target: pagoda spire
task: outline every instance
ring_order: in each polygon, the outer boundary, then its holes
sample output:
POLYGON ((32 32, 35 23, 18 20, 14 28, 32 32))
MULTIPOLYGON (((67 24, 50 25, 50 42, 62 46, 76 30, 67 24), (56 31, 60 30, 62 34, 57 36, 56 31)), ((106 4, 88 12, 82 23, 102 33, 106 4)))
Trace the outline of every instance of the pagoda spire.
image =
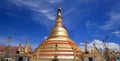
POLYGON ((60 5, 57 10, 57 13, 56 22, 55 26, 62 26, 62 21, 61 10, 60 5))
POLYGON ((27 39, 24 49, 24 53, 27 54, 29 53, 29 48, 28 50, 29 46, 28 41, 27 39))
POLYGON ((22 47, 22 42, 20 42, 18 49, 18 51, 21 51, 22 47))
POLYGON ((87 41, 85 41, 85 53, 89 54, 90 50, 89 52, 89 48, 87 44, 87 41))
POLYGON ((68 35, 67 30, 63 27, 62 20, 61 10, 60 6, 58 6, 56 19, 56 22, 54 26, 51 31, 49 36, 48 39, 54 37, 62 36, 63 37, 68 37, 68 35))
POLYGON ((95 44, 96 43, 93 43, 94 49, 94 53, 95 53, 99 52, 97 50, 97 48, 95 44))

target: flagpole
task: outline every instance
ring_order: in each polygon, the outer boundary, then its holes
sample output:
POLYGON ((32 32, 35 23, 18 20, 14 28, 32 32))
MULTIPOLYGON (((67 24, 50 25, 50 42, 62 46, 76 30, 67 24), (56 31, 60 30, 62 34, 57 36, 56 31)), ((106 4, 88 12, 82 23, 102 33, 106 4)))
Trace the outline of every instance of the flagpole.
POLYGON ((105 59, 108 61, 110 60, 109 53, 109 49, 106 45, 106 42, 105 42, 108 38, 108 36, 106 36, 104 40, 103 40, 105 52, 105 59))

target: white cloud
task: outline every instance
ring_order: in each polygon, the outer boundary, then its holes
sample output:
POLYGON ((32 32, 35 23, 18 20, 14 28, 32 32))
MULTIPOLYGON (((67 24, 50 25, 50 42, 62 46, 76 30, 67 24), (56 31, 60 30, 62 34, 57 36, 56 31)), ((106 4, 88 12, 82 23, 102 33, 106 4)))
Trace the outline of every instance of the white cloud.
POLYGON ((86 27, 88 28, 92 28, 98 26, 96 25, 92 22, 89 20, 86 22, 86 27))
POLYGON ((48 0, 50 1, 46 0, 47 1, 51 3, 58 3, 63 1, 61 0, 48 0))
POLYGON ((110 20, 105 22, 106 23, 99 28, 102 28, 104 30, 111 30, 116 29, 120 27, 120 13, 112 13, 110 16, 110 20))
POLYGON ((66 15, 70 13, 75 11, 77 9, 74 8, 72 8, 70 9, 63 14, 66 15))
MULTIPOLYGON (((97 48, 99 49, 101 48, 104 49, 104 43, 101 40, 95 39, 94 41, 92 41, 90 43, 88 43, 88 46, 90 49, 93 49, 93 43, 95 43, 97 48)), ((114 50, 114 51, 119 51, 119 45, 115 43, 112 42, 106 42, 106 45, 112 51, 114 50)), ((85 47, 85 45, 83 45, 83 43, 80 43, 80 47, 82 48, 83 51, 85 47), (81 45, 82 44, 82 45, 81 45)))
POLYGON ((46 26, 48 24, 49 26, 49 23, 46 24, 46 21, 49 21, 47 20, 45 20, 41 22, 40 17, 40 16, 44 17, 41 19, 46 19, 46 18, 50 20, 55 20, 55 14, 56 14, 53 9, 54 8, 50 5, 51 3, 54 4, 58 2, 55 0, 48 0, 50 1, 46 0, 34 0, 36 1, 30 0, 11 0, 13 4, 14 3, 16 6, 20 7, 21 7, 21 6, 31 10, 33 11, 31 15, 32 15, 31 18, 35 21, 39 21, 40 24, 44 24, 45 23, 46 26))
POLYGON ((111 1, 113 0, 75 0, 78 1, 81 3, 97 3, 102 2, 106 3, 111 1))
POLYGON ((47 18, 51 20, 55 20, 55 16, 53 12, 52 13, 53 9, 46 9, 44 10, 39 10, 39 12, 43 13, 47 18))
POLYGON ((113 32, 111 33, 117 36, 120 37, 120 31, 114 31, 116 32, 113 32))
MULTIPOLYGON (((50 4, 50 3, 54 4, 59 2, 56 0, 33 0, 35 1, 31 0, 10 0, 13 2, 17 5, 19 6, 23 6, 23 5, 31 7, 40 7, 47 6, 47 5, 43 3, 47 3, 50 4)), ((60 2, 62 2, 61 0, 60 2)))
POLYGON ((54 20, 55 20, 55 16, 54 16, 51 14, 44 14, 49 18, 47 19, 54 20))
POLYGON ((41 1, 37 1, 27 0, 11 0, 12 3, 18 6, 22 6, 30 8, 35 8, 39 7, 39 2, 41 1))
POLYGON ((47 39, 48 37, 49 36, 44 36, 43 40, 47 39))
MULTIPOLYGON (((111 11, 107 13, 107 16, 109 16, 109 20, 105 22, 106 23, 99 28, 102 28, 104 30, 115 30, 120 27, 120 23, 119 25, 120 21, 120 6, 119 5, 120 1, 117 1, 110 10, 111 11)), ((111 0, 105 0, 109 2, 109 1, 113 1, 111 0)))
POLYGON ((40 10, 41 13, 48 13, 52 11, 53 10, 40 10))

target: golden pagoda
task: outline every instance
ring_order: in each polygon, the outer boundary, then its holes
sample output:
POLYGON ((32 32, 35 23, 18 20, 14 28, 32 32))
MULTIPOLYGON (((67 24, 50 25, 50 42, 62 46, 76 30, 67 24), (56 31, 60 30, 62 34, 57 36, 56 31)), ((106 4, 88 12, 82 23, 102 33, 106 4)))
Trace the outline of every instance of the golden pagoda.
POLYGON ((18 49, 17 47, 17 50, 15 56, 18 57, 22 56, 31 57, 32 56, 31 52, 32 54, 32 49, 28 42, 28 40, 27 40, 25 45, 24 48, 20 42, 18 49))
POLYGON ((19 47, 17 49, 18 53, 22 51, 23 51, 23 47, 21 42, 20 41, 19 47))
POLYGON ((20 43, 17 49, 15 56, 16 57, 23 56, 20 54, 23 54, 23 49, 24 49, 21 42, 20 43))
POLYGON ((96 46, 94 42, 93 44, 93 48, 94 47, 91 51, 91 55, 94 57, 97 57, 101 55, 99 54, 96 46))
POLYGON ((93 47, 95 48, 91 49, 91 52, 87 44, 87 41, 85 41, 85 52, 83 54, 83 61, 101 61, 102 57, 101 53, 102 54, 102 52, 100 53, 101 52, 98 52, 97 48, 95 44, 96 43, 93 43, 93 47))
POLYGON ((33 60, 36 61, 55 61, 53 60, 60 61, 83 61, 81 60, 82 56, 82 50, 75 44, 76 43, 72 41, 69 37, 67 31, 64 27, 62 23, 61 8, 59 7, 57 11, 57 13, 56 22, 49 35, 47 39, 42 42, 35 50, 33 54, 33 60))
POLYGON ((97 48, 95 44, 96 43, 93 43, 94 49, 93 48, 93 53, 97 54, 98 53, 97 48))
POLYGON ((28 42, 28 40, 27 40, 23 51, 24 53, 23 57, 24 56, 31 57, 33 55, 30 54, 32 51, 31 47, 28 42))
POLYGON ((89 48, 87 44, 87 41, 85 41, 85 52, 83 53, 88 54, 90 53, 89 48))

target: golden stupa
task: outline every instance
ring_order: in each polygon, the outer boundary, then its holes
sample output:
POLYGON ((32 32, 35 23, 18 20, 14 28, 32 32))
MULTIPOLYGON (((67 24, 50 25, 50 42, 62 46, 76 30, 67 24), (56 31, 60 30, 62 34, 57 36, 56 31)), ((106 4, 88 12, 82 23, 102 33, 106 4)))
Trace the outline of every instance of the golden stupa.
POLYGON ((18 48, 17 49, 15 56, 17 57, 24 56, 28 57, 32 57, 32 53, 31 55, 32 51, 32 49, 28 42, 28 41, 27 39, 25 46, 23 48, 22 43, 20 43, 18 48))
POLYGON ((81 61, 82 55, 82 50, 75 44, 76 43, 72 41, 69 37, 67 31, 64 27, 62 23, 61 8, 59 7, 57 11, 57 13, 56 22, 49 35, 47 39, 42 42, 35 50, 33 54, 33 60, 36 61, 55 61, 53 60, 60 61, 81 61))

